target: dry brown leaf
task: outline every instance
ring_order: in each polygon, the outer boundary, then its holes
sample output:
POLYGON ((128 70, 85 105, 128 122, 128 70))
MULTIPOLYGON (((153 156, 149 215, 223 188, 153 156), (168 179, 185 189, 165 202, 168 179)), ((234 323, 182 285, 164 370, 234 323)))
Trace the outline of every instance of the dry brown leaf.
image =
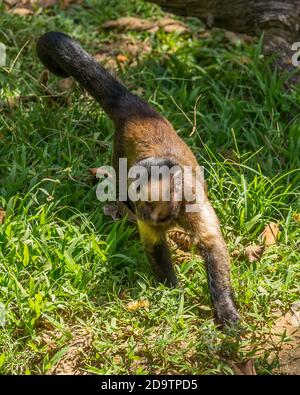
POLYGON ((24 16, 33 14, 33 10, 39 7, 46 9, 51 7, 59 3, 60 8, 64 10, 68 8, 72 3, 81 3, 81 0, 76 0, 78 1, 72 0, 3 0, 6 5, 6 10, 11 13, 24 16))
POLYGON ((189 28, 183 23, 179 21, 172 19, 168 18, 164 18, 153 21, 146 20, 141 18, 133 17, 122 17, 115 20, 105 22, 103 25, 103 29, 116 29, 122 31, 134 30, 139 31, 144 31, 155 32, 159 29, 162 28, 166 33, 170 33, 175 31, 179 33, 183 33, 189 31, 189 28))
POLYGON ((182 33, 187 31, 187 29, 179 24, 169 24, 171 25, 166 25, 163 30, 167 33, 177 32, 178 33, 182 33))
POLYGON ((117 60, 121 63, 126 63, 124 62, 128 61, 128 57, 126 55, 120 54, 118 55, 117 56, 117 60))
POLYGON ((265 247, 266 246, 252 245, 251 245, 246 247, 244 252, 247 259, 250 263, 252 263, 258 261, 259 261, 263 254, 265 247))
POLYGON ((167 33, 171 33, 177 31, 175 32, 181 33, 188 32, 189 30, 189 28, 183 23, 177 20, 172 19, 168 18, 164 18, 159 20, 158 19, 157 25, 158 23, 158 27, 163 28, 163 30, 167 33))
POLYGON ((11 7, 12 7, 18 3, 18 0, 4 0, 4 3, 11 7))
POLYGON ((15 15, 24 16, 31 15, 33 14, 33 10, 29 8, 21 7, 17 7, 13 9, 8 12, 15 15))
POLYGON ((232 368, 236 376, 237 375, 257 375, 255 368, 253 359, 250 359, 239 363, 233 362, 229 363, 232 368))
POLYGON ((104 29, 109 29, 128 30, 148 30, 148 29, 153 27, 153 23, 149 21, 140 18, 134 17, 122 17, 115 20, 108 21, 106 22, 102 25, 104 29))
POLYGON ((3 224, 5 219, 6 213, 4 209, 2 208, 0 208, 0 224, 3 224))
POLYGON ((277 240, 279 231, 279 225, 276 223, 272 222, 267 225, 262 234, 262 238, 265 245, 268 246, 275 244, 277 240))
POLYGON ((141 308, 149 308, 150 304, 148 300, 144 299, 142 300, 129 302, 126 307, 129 311, 135 311, 141 308))

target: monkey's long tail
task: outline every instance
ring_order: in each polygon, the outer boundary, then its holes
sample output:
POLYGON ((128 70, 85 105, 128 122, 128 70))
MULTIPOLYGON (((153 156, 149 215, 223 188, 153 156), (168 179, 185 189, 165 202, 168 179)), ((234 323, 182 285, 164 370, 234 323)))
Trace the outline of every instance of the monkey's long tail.
POLYGON ((75 78, 83 88, 87 90, 100 104, 106 113, 117 123, 135 115, 157 115, 154 109, 150 108, 147 103, 131 93, 122 83, 118 81, 86 52, 81 47, 81 46, 67 35, 60 32, 48 32, 41 36, 37 43, 37 54, 44 66, 50 70, 54 74, 65 78, 71 76, 75 78))

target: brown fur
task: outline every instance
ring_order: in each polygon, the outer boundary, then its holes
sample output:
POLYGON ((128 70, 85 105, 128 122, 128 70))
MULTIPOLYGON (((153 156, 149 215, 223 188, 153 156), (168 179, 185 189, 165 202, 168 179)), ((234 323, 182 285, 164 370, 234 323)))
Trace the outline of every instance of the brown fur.
MULTIPOLYGON (((68 36, 59 32, 52 32, 42 35, 37 44, 37 52, 44 65, 54 73, 60 76, 73 76, 99 103, 114 122, 116 129, 114 137, 113 164, 118 174, 118 158, 127 158, 129 167, 142 161, 155 164, 162 160, 181 166, 191 166, 195 174, 198 165, 197 161, 191 150, 177 134, 170 123, 145 102, 131 93, 117 80, 113 77, 75 42, 68 36)), ((170 202, 159 201, 155 202, 138 202, 134 204, 136 212, 139 231, 146 252, 159 281, 165 282, 169 286, 175 285, 177 281, 166 239, 166 230, 174 224, 178 224, 188 230, 192 236, 195 244, 205 258, 209 285, 218 321, 223 324, 236 322, 239 318, 234 304, 231 286, 229 256, 220 228, 218 219, 208 199, 204 192, 199 212, 193 213, 186 213, 187 201, 177 202, 173 193, 170 202)), ((203 184, 204 190, 207 185, 203 184)), ((175 191, 173 186, 171 192, 175 191)))

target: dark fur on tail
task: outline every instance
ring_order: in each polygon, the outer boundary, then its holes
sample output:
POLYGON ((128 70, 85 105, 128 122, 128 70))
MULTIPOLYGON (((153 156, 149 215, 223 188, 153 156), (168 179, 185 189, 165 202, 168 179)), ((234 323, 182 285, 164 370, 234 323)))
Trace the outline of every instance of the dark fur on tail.
POLYGON ((48 32, 40 37, 37 43, 37 54, 42 62, 52 73, 65 78, 71 76, 75 78, 83 88, 87 90, 100 104, 106 113, 117 123, 121 122, 136 115, 147 116, 157 116, 157 114, 148 104, 129 92, 127 88, 100 65, 86 52, 81 47, 81 46, 64 33, 56 32, 48 32))

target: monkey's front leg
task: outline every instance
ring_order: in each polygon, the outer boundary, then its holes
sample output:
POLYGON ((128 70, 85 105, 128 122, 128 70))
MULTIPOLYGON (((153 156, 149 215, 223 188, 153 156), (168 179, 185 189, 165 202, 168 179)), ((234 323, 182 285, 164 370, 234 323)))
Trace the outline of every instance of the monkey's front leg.
POLYGON ((199 212, 191 213, 186 213, 184 220, 183 226, 190 230, 194 237, 194 241, 205 261, 209 288, 215 310, 217 322, 223 326, 226 324, 235 324, 240 318, 239 314, 235 306, 233 293, 231 285, 230 264, 228 251, 222 235, 218 219, 214 210, 207 199, 201 205, 199 212))
POLYGON ((170 253, 166 239, 165 231, 159 228, 149 225, 142 221, 138 220, 137 222, 139 231, 144 248, 146 254, 150 262, 155 275, 158 281, 170 287, 176 286, 178 282, 171 259, 170 253))

